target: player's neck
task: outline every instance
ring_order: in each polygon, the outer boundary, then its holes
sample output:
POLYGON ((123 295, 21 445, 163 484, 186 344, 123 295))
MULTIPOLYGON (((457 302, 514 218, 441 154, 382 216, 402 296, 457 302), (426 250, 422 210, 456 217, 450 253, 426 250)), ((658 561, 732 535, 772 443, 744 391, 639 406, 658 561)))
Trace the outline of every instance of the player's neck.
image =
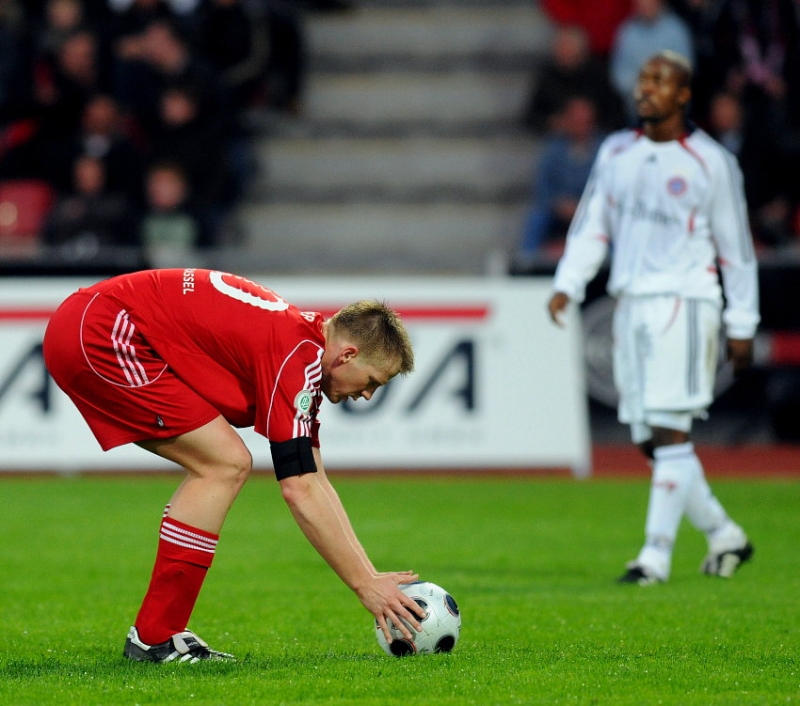
POLYGON ((660 121, 645 121, 642 128, 645 135, 651 140, 655 142, 666 142, 679 139, 687 134, 687 127, 683 115, 679 114, 660 121))

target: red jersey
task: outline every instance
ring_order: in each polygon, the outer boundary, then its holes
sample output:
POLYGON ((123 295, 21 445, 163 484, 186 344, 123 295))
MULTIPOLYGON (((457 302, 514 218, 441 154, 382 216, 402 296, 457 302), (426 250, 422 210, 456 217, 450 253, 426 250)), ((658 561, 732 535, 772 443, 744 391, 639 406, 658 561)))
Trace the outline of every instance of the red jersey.
POLYGON ((147 384, 147 371, 137 364, 135 350, 128 350, 125 345, 127 327, 135 327, 180 380, 214 407, 232 426, 253 428, 274 443, 305 436, 311 438, 314 446, 318 446, 318 410, 320 402, 321 361, 325 344, 321 313, 301 311, 270 290, 243 277, 216 271, 192 268, 152 270, 114 277, 82 291, 97 293, 120 307, 117 356, 128 380, 134 386, 147 384))

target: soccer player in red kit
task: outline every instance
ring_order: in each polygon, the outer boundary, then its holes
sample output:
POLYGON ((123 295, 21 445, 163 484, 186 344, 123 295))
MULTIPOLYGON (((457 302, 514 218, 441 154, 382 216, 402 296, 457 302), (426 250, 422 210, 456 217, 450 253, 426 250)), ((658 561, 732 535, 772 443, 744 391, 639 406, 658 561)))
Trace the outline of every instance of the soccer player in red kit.
POLYGON ((71 294, 52 316, 44 338, 44 356, 48 371, 79 409, 104 451, 129 442, 180 465, 187 474, 164 511, 155 565, 148 590, 125 644, 124 655, 132 660, 162 662, 234 659, 210 647, 186 627, 215 552, 224 518, 252 469, 252 457, 234 427, 251 427, 269 439, 275 473, 292 514, 309 541, 359 599, 389 637, 387 619, 407 632, 401 617, 418 630, 420 608, 397 587, 419 577, 411 571, 378 573, 357 539, 342 504, 326 476, 319 449, 317 414, 323 395, 334 404, 348 398, 370 398, 378 387, 413 369, 413 352, 408 334, 396 313, 379 302, 361 301, 346 307, 325 321, 319 313, 301 311, 270 290, 246 278, 222 272, 190 268, 144 271, 112 278, 71 294))

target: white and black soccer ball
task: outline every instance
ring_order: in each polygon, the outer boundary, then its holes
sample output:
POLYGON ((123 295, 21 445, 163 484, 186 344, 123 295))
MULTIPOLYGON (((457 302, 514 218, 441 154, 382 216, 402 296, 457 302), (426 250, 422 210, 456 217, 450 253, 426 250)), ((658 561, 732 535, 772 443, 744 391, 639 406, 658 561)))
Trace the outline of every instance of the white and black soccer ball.
POLYGON ((399 657, 417 654, 445 653, 453 650, 460 637, 461 615, 456 601, 446 590, 435 584, 423 581, 401 585, 400 589, 420 606, 427 615, 420 621, 422 633, 410 628, 414 640, 407 640, 391 621, 387 621, 393 641, 388 643, 383 632, 375 621, 377 640, 387 654, 399 657))

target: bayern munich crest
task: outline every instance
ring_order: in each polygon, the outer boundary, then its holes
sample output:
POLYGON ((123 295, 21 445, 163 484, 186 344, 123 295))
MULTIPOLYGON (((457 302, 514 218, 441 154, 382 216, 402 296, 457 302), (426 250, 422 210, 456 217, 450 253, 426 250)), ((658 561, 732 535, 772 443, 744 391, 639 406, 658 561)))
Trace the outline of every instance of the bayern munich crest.
POLYGON ((667 185, 668 192, 672 195, 679 196, 685 193, 687 189, 687 182, 683 177, 677 176, 668 180, 667 185))

